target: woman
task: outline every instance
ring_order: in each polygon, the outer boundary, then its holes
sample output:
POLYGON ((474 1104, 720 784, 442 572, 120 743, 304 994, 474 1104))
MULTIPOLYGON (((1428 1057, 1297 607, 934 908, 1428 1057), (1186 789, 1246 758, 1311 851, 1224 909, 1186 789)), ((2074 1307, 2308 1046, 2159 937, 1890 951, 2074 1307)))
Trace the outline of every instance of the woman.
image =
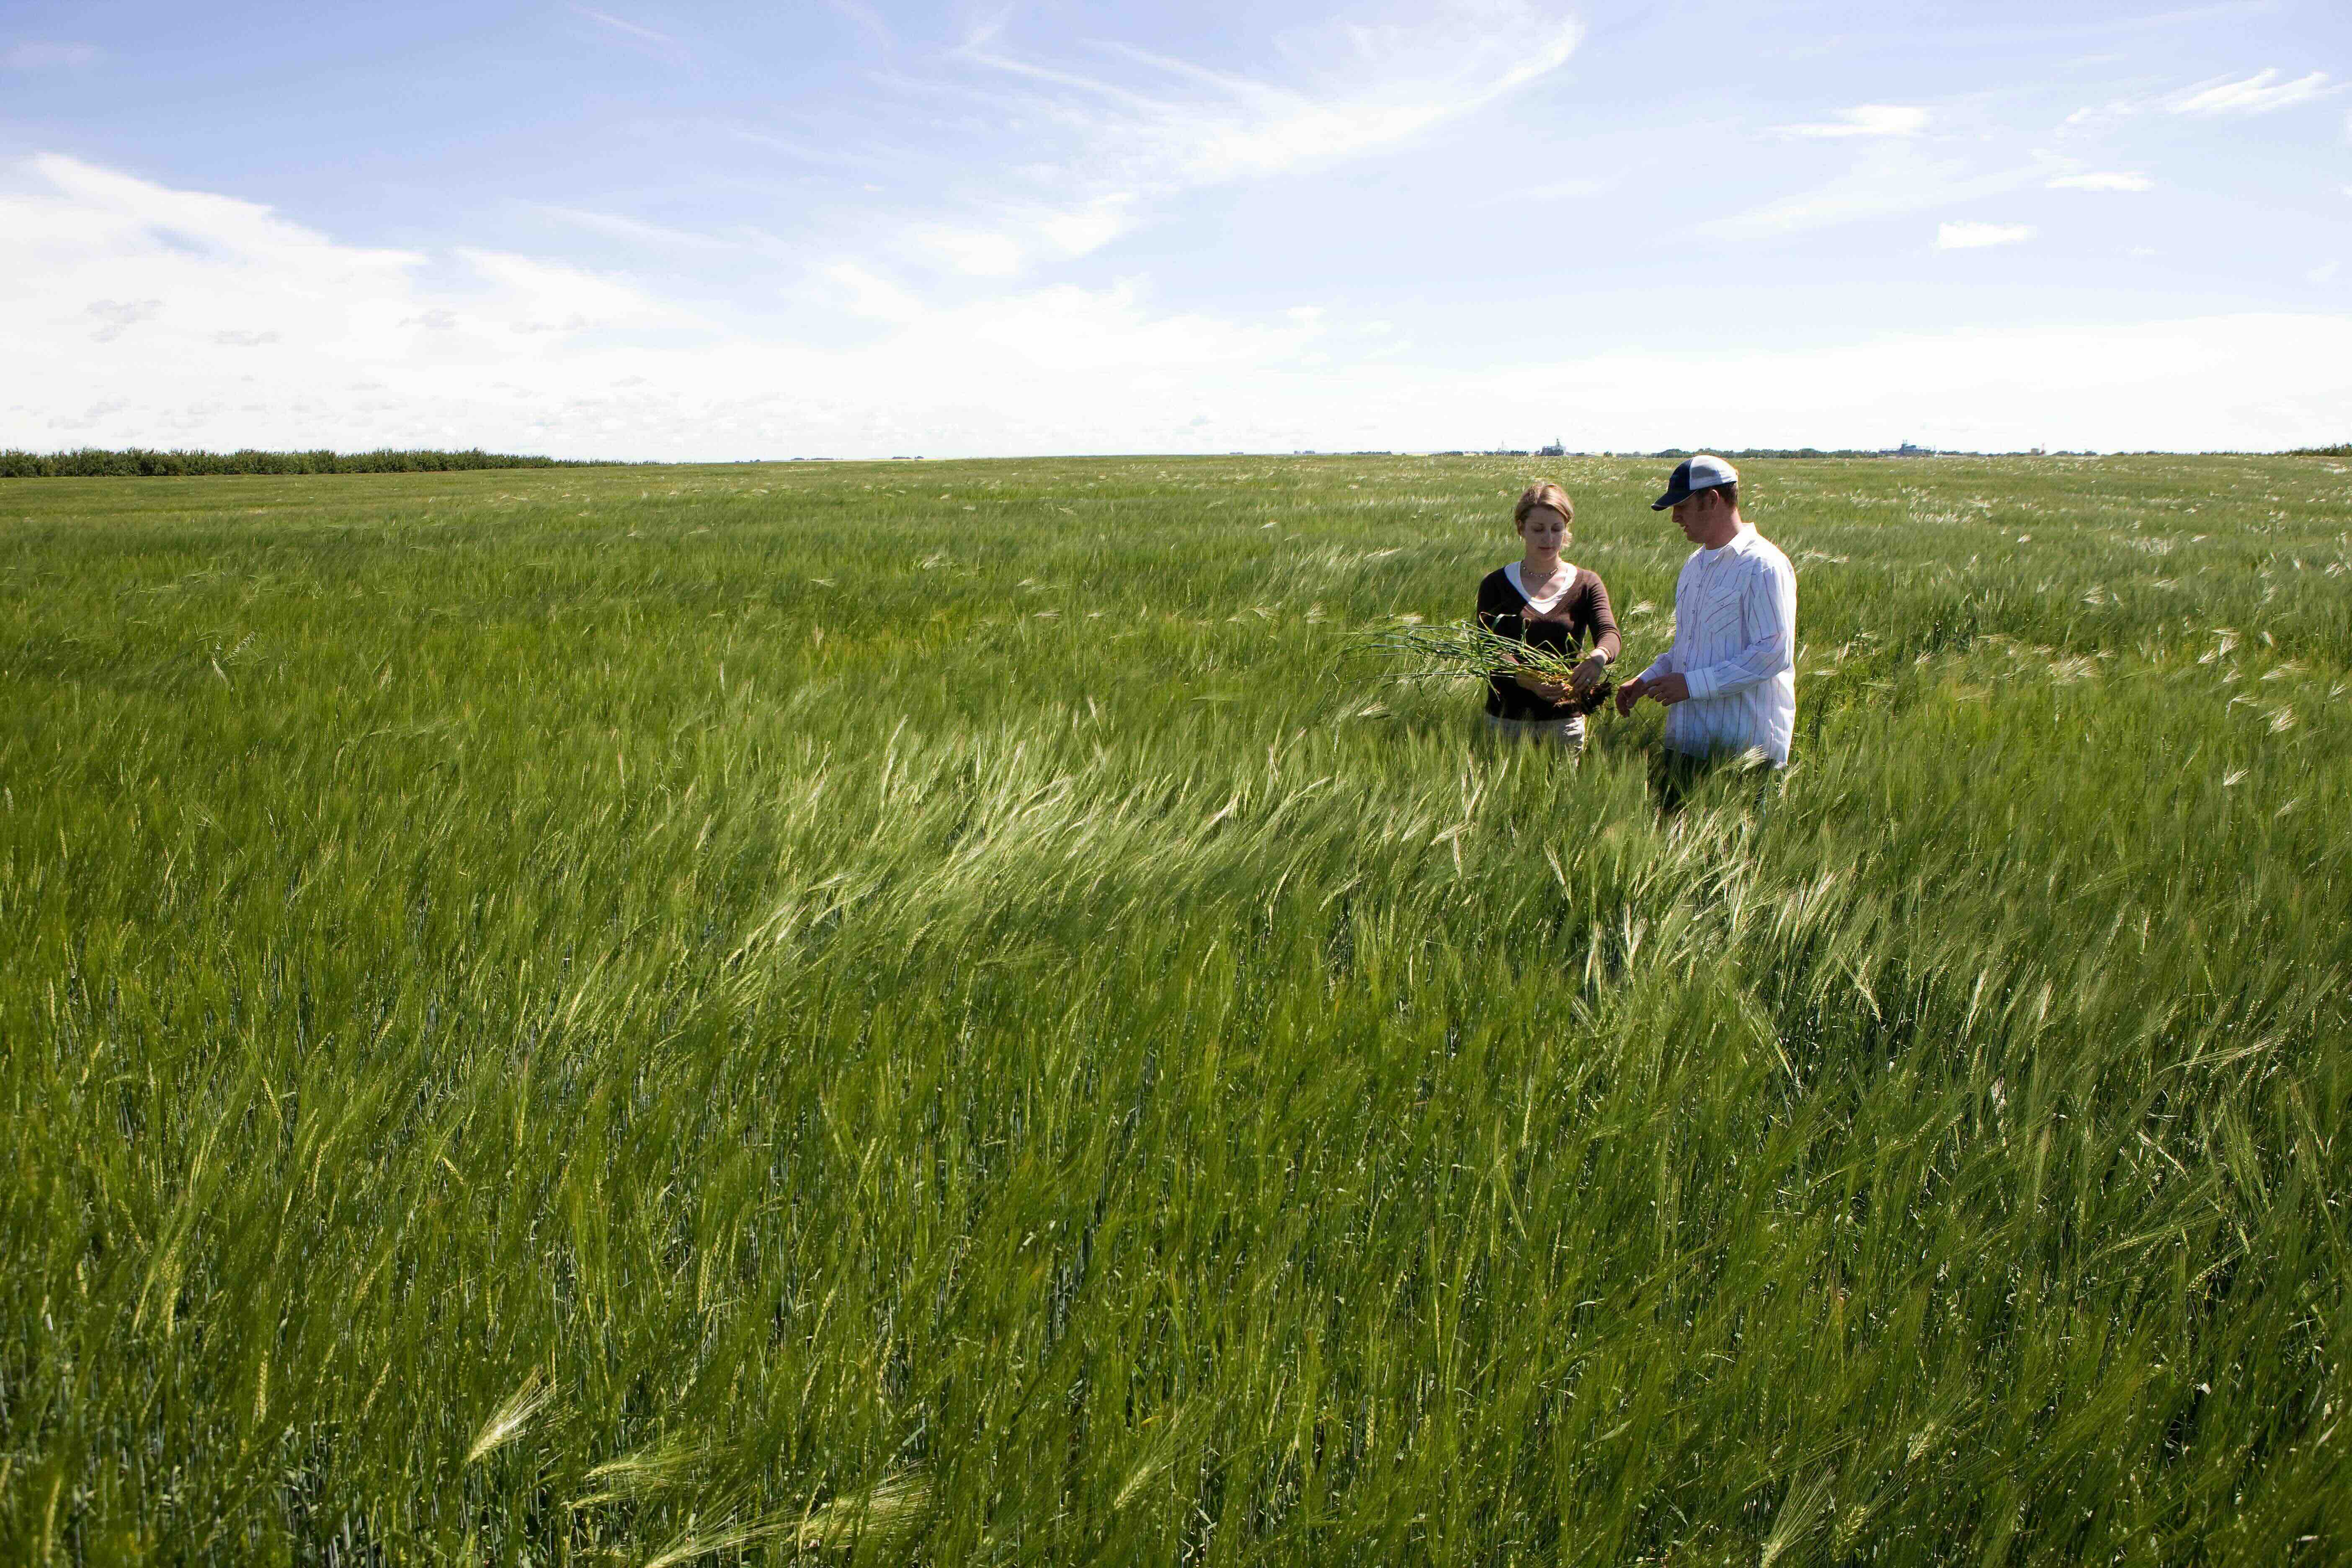
POLYGON ((1577 752, 1584 745, 1584 719, 1570 703, 1570 696, 1591 690, 1621 651, 1621 641, 1605 586, 1595 574, 1561 560, 1561 552, 1571 538, 1572 503, 1559 485, 1546 480, 1528 487, 1515 506, 1515 525, 1524 545, 1523 558, 1488 574, 1478 586, 1478 623, 1506 637, 1565 656, 1590 641, 1591 649, 1565 685, 1529 675, 1492 678, 1485 709, 1488 728, 1509 738, 1538 740, 1577 752))

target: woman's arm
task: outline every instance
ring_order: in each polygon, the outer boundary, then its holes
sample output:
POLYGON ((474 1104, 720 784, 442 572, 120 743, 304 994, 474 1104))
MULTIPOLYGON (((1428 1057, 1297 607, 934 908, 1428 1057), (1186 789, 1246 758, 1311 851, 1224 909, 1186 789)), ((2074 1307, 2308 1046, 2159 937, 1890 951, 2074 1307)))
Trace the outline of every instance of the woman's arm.
POLYGON ((1507 580, 1501 583, 1498 594, 1497 574, 1490 574, 1479 584, 1475 604, 1475 618, 1478 625, 1486 629, 1494 630, 1496 622, 1512 607, 1506 602, 1510 596, 1507 580))
POLYGON ((1622 654, 1622 640, 1605 584, 1594 573, 1588 590, 1586 605, 1588 626, 1591 631, 1593 650, 1602 655, 1612 665, 1622 654))

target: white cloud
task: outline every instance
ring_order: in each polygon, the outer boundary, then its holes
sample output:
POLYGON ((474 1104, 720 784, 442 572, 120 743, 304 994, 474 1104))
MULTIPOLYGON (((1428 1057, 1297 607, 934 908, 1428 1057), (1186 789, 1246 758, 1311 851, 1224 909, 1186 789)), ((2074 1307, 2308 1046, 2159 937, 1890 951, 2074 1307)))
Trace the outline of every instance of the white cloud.
POLYGON ((624 216, 541 204, 534 210, 575 226, 631 242, 687 248, 712 250, 734 248, 736 242, 708 235, 681 230, 624 216))
POLYGON ((1775 200, 1756 208, 1696 225, 1697 233, 1724 239, 1768 239, 1829 226, 1919 211, 2017 191, 2047 177, 2046 165, 2024 166, 1975 175, 1961 161, 1932 159, 1908 142, 1895 141, 1869 146, 1846 174, 1825 184, 1775 200))
POLYGON ((1519 0, 1454 0, 1388 26, 1360 22, 1291 31, 1280 39, 1281 53, 1298 65, 1290 80, 1235 74, 1123 46, 1108 47, 1107 58, 1130 68, 1123 79, 1023 57, 990 27, 966 46, 958 58, 1019 82, 1038 119, 1067 129, 1076 142, 1066 158, 1047 160, 1035 172, 1097 202, 1114 195, 1138 202, 1237 180, 1266 177, 1386 150, 1497 103, 1565 64, 1582 37, 1580 24, 1519 0))
MULTIPOLYGON (((51 319, 85 333, 94 321, 102 342, 140 342, 169 374, 202 374, 215 346, 260 347, 276 338, 331 357, 400 357, 423 334, 439 357, 511 353, 517 333, 555 339, 593 330, 690 326, 693 317, 623 279, 519 256, 464 248, 452 253, 464 268, 430 294, 417 281, 431 261, 420 254, 344 246, 255 204, 204 193, 173 190, 65 157, 44 155, 0 167, 0 274, 13 298, 43 301, 51 319)), ((32 322, 24 352, 35 352, 44 333, 32 322)))
POLYGON ((2264 114, 2322 100, 2341 92, 2347 84, 2333 83, 2327 71, 2315 70, 2293 80, 2282 80, 2283 71, 2272 68, 2242 77, 2216 76, 2168 93, 2114 100, 2101 105, 2078 108, 2062 122, 2061 132, 2103 128, 2108 123, 2153 110, 2205 117, 2246 116, 2264 114))
POLYGON ((1052 372, 1166 372, 1182 369, 1248 370, 1293 358, 1318 328, 1313 320, 1295 321, 1289 327, 1253 326, 1197 314, 1154 316, 1143 306, 1139 285, 1124 281, 1105 291, 1057 287, 929 313, 911 325, 920 328, 900 346, 919 357, 927 343, 972 362, 975 374, 987 363, 1022 365, 1052 372))
POLYGON ((751 450, 1033 449, 1087 444, 1078 432, 1120 428, 1130 447, 1175 404, 1199 405, 1202 385, 1243 403, 1272 366, 1293 365, 1323 329, 1316 320, 1240 321, 1152 309, 1140 279, 1096 289, 1055 287, 938 307, 869 268, 844 260, 819 274, 835 320, 856 329, 817 342, 769 328, 719 333, 695 311, 620 277, 509 252, 460 247, 445 257, 344 247, 250 203, 171 189, 58 157, 0 164, 0 291, 23 303, 0 369, 0 406, 16 406, 24 441, 356 447, 485 442, 532 450, 683 455, 751 450))
POLYGON ((1114 239, 1129 226, 1130 221, 1125 210, 1132 196, 1125 193, 1117 193, 1102 198, 1087 209, 1054 215, 1040 222, 1041 232, 1067 253, 1076 257, 1088 254, 1114 239))
POLYGON ((2352 362, 2311 359, 2352 352, 2352 314, 2266 314, 2016 328, 1976 328, 1881 337, 1853 343, 1780 353, 1625 355, 1486 374, 1459 411, 1461 434, 1475 437, 1479 422, 1517 409, 1517 422, 1557 423, 1571 448, 1654 449, 1705 437, 1728 447, 1883 446, 1906 437, 1954 447, 2018 450, 2036 445, 2075 449, 2269 450, 2341 439, 2343 399, 2352 398, 2352 362))
POLYGON ((894 324, 908 324, 920 319, 926 310, 921 301, 894 284, 853 263, 843 262, 829 268, 826 276, 845 291, 848 308, 860 316, 894 324))
POLYGON ((655 51, 667 58, 683 59, 688 55, 684 46, 674 37, 634 22, 594 9, 576 5, 572 8, 577 14, 634 42, 652 46, 655 51))
POLYGON ((2339 275, 2340 262, 2330 260, 2307 271, 2305 275, 2306 280, 2315 284, 2326 284, 2333 281, 2339 275))
POLYGON ((2114 192, 2140 193, 2154 189, 2154 182, 2147 174, 2126 172, 2098 172, 2057 176, 2048 182, 2049 188, 2114 192))
POLYGON ((161 309, 162 301, 158 298, 121 302, 109 299, 91 301, 82 313, 100 325, 89 334, 92 342, 113 342, 133 326, 153 318, 161 309))
MULTIPOLYGON (((1010 279, 1106 248, 1184 194, 1227 184, 1285 176, 1391 151, 1504 101, 1567 62, 1582 37, 1579 22, 1547 7, 1557 0, 1447 0, 1418 9, 1396 0, 1398 21, 1362 20, 1282 32, 1261 68, 1242 73, 1118 44, 1069 39, 1051 53, 1015 39, 1009 10, 940 59, 887 76, 881 84, 928 111, 936 104, 978 129, 941 155, 908 148, 819 153, 754 132, 739 134, 794 156, 891 166, 890 191, 921 188, 935 163, 942 174, 924 212, 905 214, 868 247, 897 265, 981 279, 1010 279)), ((1552 195, 1601 187, 1558 184, 1552 195)))
POLYGON ((498 292, 486 310, 476 306, 478 321, 498 322, 514 332, 583 331, 593 329, 665 327, 695 324, 692 313, 650 296, 628 280, 591 272, 572 266, 509 253, 458 247, 454 253, 468 263, 478 277, 495 286, 498 292))
POLYGON ((1586 198, 1605 195, 1615 188, 1615 181, 1593 178, 1567 180, 1508 191, 1486 199, 1478 205, 1485 206, 1586 198))
POLYGON ((851 22, 875 42, 886 49, 896 48, 895 36, 877 12, 861 0, 824 0, 829 8, 851 22))
POLYGON ((1882 445, 1907 437, 1950 446, 2273 447, 2333 439, 2352 391, 2352 314, 2322 312, 2009 330, 1979 327, 1776 353, 1680 352, 1671 346, 1463 370, 1434 363, 1333 305, 1303 304, 1245 321, 1155 309, 1147 282, 1033 289, 940 307, 867 266, 843 260, 819 274, 832 330, 810 335, 760 322, 719 331, 631 279, 488 249, 430 256, 346 247, 258 206, 52 158, 0 163, 0 288, 16 303, 0 385, 18 444, 268 446, 475 445, 568 455, 692 458, 1195 449, 1464 446, 1562 435, 1572 447, 1657 449, 1696 435, 1734 446, 1882 445))
POLYGON ((2283 72, 2273 68, 2241 79, 2215 78, 2186 89, 2164 101, 2168 110, 2176 114, 2224 115, 2251 115, 2267 113, 2308 102, 2340 90, 2340 86, 2330 88, 2328 72, 2315 70, 2292 81, 2280 81, 2283 72))
POLYGON ((1832 122, 1790 125, 1779 128, 1783 134, 1810 138, 1913 137, 1924 133, 1930 121, 1930 110, 1917 106, 1864 105, 1834 111, 1837 118, 1832 122))
POLYGON ((1003 235, 936 229, 925 237, 930 247, 947 257, 959 270, 972 276, 996 278, 1013 276, 1022 268, 1023 252, 1019 243, 1003 235))
POLYGON ((2028 225, 2009 225, 1978 222, 1948 222, 1939 225, 1936 248, 1943 250, 1987 247, 2025 242, 2034 237, 2037 229, 2028 225))
POLYGON ((23 42, 0 49, 0 67, 19 69, 38 69, 81 66, 93 63, 100 58, 100 51, 87 43, 23 42))

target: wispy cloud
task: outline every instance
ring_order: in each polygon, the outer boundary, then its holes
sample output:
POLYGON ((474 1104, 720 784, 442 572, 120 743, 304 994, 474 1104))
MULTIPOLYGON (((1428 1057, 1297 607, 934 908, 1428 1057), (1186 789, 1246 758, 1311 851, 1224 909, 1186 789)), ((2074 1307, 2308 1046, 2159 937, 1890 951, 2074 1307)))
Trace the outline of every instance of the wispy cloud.
POLYGON ((896 39, 893 32, 877 11, 862 0, 825 0, 828 8, 848 20, 875 42, 886 49, 896 48, 896 39))
POLYGON ((1834 111, 1836 118, 1829 122, 1796 124, 1776 128, 1783 134, 1805 138, 1832 139, 1864 137, 1912 137, 1923 134, 1931 121, 1930 111, 1922 106, 1864 105, 1834 111))
POLYGON ((1895 141, 1867 147, 1849 173, 1829 183, 1739 213, 1698 224, 1696 233, 1724 239, 1770 239, 1811 230, 1911 213, 2014 192, 2048 178, 2046 163, 1973 174, 1963 161, 1932 159, 1909 142, 1895 141))
POLYGON ((635 328, 694 324, 693 314, 650 294, 627 279, 512 253, 458 247, 454 252, 496 289, 500 304, 497 324, 514 333, 579 333, 600 328, 635 328))
POLYGON ((2328 72, 2315 70, 2293 80, 2281 80, 2284 72, 2272 68, 2241 79, 2215 78, 2197 84, 2166 100, 2164 107, 2174 114, 2219 115, 2252 115, 2269 113, 2315 100, 2340 90, 2342 85, 2331 86, 2328 72))
POLYGON ((100 57, 100 51, 93 46, 80 43, 27 41, 9 46, 0 51, 0 66, 16 69, 37 69, 75 67, 95 63, 100 57))
POLYGON ((1116 193, 1099 199, 1091 208, 1056 214, 1041 221, 1040 227, 1048 239, 1074 257, 1088 254, 1117 237, 1127 225, 1126 209, 1132 197, 1125 193, 1116 193))
MULTIPOLYGON (((1279 40, 1283 60, 1265 71, 1242 75, 1121 44, 1097 44, 1083 64, 1030 54, 1008 39, 1002 20, 980 30, 956 52, 953 61, 1007 85, 1013 113, 1068 138, 1066 150, 1039 150, 1019 166, 1035 184, 1065 193, 1061 204, 999 213, 1000 237, 1024 258, 1053 253, 1086 254, 1148 218, 1155 204, 1191 190, 1282 175, 1383 153, 1494 106, 1561 67, 1583 37, 1580 23, 1519 0, 1456 0, 1397 25, 1346 24, 1293 30, 1279 40)), ((1003 245, 976 248, 968 236, 940 251, 963 270, 992 269, 1006 257, 1003 245)), ((964 91, 961 83, 940 82, 940 90, 964 91)))
POLYGON ((2102 104, 2079 108, 2063 121, 2061 131, 2100 128, 2106 123, 2153 111, 2209 118, 2244 117, 2266 114, 2331 98, 2344 90, 2346 83, 2333 82, 2328 71, 2315 70, 2290 81, 2275 68, 2247 75, 2214 77, 2172 91, 2116 99, 2102 104))
POLYGON ((1314 63, 1301 79, 1286 82, 1220 71, 1127 46, 1108 46, 1105 52, 1142 70, 1134 85, 1022 58, 986 37, 964 51, 975 64, 1082 94, 1059 105, 1094 133, 1096 151, 1139 165, 1147 187, 1183 188, 1283 173, 1305 164, 1354 157, 1396 145, 1434 127, 1480 111, 1562 66, 1583 36, 1579 23, 1507 0, 1448 6, 1413 23, 1382 26, 1354 25, 1300 30, 1285 38, 1287 54, 1314 63))
POLYGON ((2032 226, 1962 221, 1943 223, 1938 227, 1937 248, 1940 250, 1969 249, 2016 244, 2033 239, 2037 231, 2032 226))
MULTIPOLYGON (((889 71, 877 85, 913 101, 926 119, 939 104, 981 130, 953 149, 958 174, 938 192, 936 153, 845 138, 783 142, 750 131, 740 135, 803 159, 847 163, 842 148, 856 147, 865 166, 893 171, 886 190, 934 188, 928 210, 875 223, 862 244, 849 236, 848 250, 868 272, 926 268, 950 280, 1014 279, 1107 247, 1191 192, 1256 180, 1293 176, 1400 149, 1522 91, 1569 60, 1583 35, 1579 23, 1529 0, 1452 0, 1391 26, 1356 21, 1286 31, 1257 68, 1235 72, 1113 41, 1034 46, 1019 38, 1010 12, 984 24, 945 57, 889 71)), ((1568 181, 1547 194, 1563 197, 1587 188, 1568 181)))
POLYGON ((1604 195, 1615 188, 1615 181, 1594 178, 1569 180, 1521 188, 1498 194, 1478 204, 1484 206, 1588 198, 1604 195))
POLYGON ((2112 192, 2143 193, 2154 189, 2154 181, 2144 174, 2126 172, 2091 172, 2057 176, 2047 183, 2049 188, 2112 192))
POLYGON ((1011 277, 1021 270, 1024 258, 1023 247, 1011 237, 999 233, 935 230, 924 237, 930 247, 949 258, 958 269, 969 275, 994 278, 1011 277))
POLYGON ((736 242, 713 236, 678 229, 624 216, 541 204, 534 210, 570 225, 614 238, 637 243, 694 249, 717 250, 738 248, 736 242))
POLYGON ((901 326, 919 320, 926 311, 922 301, 895 284, 854 263, 841 262, 828 269, 827 278, 841 289, 846 307, 860 317, 901 326))
POLYGON ((650 50, 676 62, 686 62, 691 56, 684 44, 672 36, 642 25, 596 9, 574 5, 575 14, 614 32, 642 47, 650 47, 650 50))

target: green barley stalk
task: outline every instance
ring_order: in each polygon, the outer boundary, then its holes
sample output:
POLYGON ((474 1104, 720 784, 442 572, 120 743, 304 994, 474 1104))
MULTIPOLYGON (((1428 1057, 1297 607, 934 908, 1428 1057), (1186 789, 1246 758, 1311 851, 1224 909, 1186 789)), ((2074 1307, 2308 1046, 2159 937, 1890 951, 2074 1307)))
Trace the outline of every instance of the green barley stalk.
MULTIPOLYGON (((1384 626, 1364 634, 1349 647, 1351 654, 1385 659, 1392 665, 1391 679, 1399 681, 1506 678, 1526 674, 1565 684, 1588 655, 1565 654, 1504 636, 1474 622, 1428 623, 1409 622, 1384 626)), ((1614 687, 1606 679, 1582 699, 1588 711, 1598 708, 1614 687)))

